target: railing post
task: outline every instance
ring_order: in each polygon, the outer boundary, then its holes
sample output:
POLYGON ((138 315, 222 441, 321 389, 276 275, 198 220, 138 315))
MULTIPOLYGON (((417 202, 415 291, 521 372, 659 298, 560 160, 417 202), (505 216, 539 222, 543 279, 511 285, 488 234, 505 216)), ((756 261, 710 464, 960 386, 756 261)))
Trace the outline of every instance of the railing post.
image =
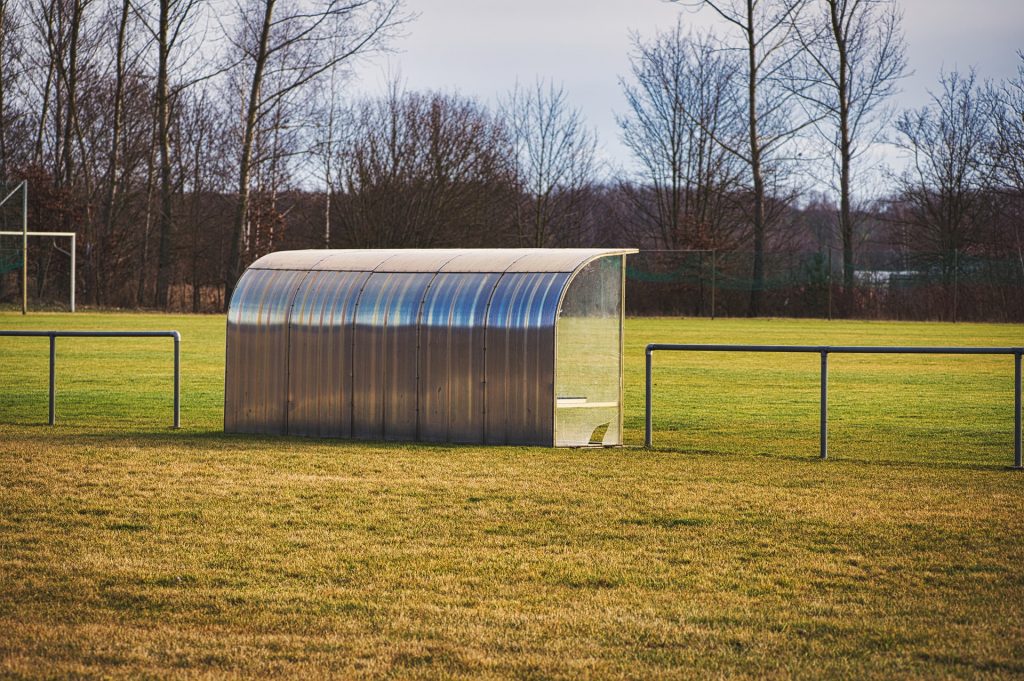
POLYGON ((653 345, 648 345, 645 352, 646 367, 645 380, 645 447, 649 448, 652 447, 652 365, 653 345))
POLYGON ((823 460, 827 459, 828 451, 828 437, 827 433, 828 415, 827 409, 828 389, 828 348, 823 348, 820 353, 821 361, 820 388, 820 458, 823 460))
POLYGON ((49 387, 48 410, 48 425, 53 426, 55 423, 55 352, 56 334, 52 333, 49 336, 49 387))
POLYGON ((1022 469, 1022 352, 1017 351, 1014 356, 1015 358, 1015 416, 1014 421, 1015 425, 1014 442, 1014 468, 1018 469, 1022 469))
POLYGON ((173 429, 180 429, 180 334, 176 331, 173 332, 174 354, 174 404, 173 429))
POLYGON ((27 315, 28 281, 27 275, 28 259, 27 254, 28 232, 28 220, 27 216, 28 208, 28 181, 23 179, 22 184, 23 193, 22 214, 22 229, 23 233, 22 242, 22 315, 27 315))

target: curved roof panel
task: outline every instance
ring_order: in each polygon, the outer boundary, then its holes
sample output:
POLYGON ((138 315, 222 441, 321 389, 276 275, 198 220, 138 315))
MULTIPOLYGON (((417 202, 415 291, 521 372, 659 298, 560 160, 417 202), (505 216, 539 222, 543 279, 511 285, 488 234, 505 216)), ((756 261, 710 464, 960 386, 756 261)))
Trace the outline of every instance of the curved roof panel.
POLYGON ((257 260, 249 268, 258 270, 303 270, 397 272, 479 272, 572 272, 597 257, 635 253, 637 249, 537 249, 335 249, 331 250, 315 249, 272 253, 257 260))

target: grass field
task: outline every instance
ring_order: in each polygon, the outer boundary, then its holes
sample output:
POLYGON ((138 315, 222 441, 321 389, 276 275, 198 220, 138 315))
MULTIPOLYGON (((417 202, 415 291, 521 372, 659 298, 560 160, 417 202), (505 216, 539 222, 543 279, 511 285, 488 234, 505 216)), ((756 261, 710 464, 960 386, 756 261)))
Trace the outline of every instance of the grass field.
MULTIPOLYGON (((2 315, 0 328, 179 329, 183 335, 182 432, 171 431, 171 341, 58 340, 58 426, 46 427, 47 340, 0 338, 0 677, 390 676, 400 678, 1021 677, 1024 664, 1024 476, 1005 467, 1012 462, 1012 358, 837 356, 831 357, 831 461, 817 461, 818 357, 814 356, 666 355, 657 357, 654 451, 417 446, 234 436, 221 434, 224 318, 130 314, 2 315)), ((1021 345, 1024 326, 664 319, 627 322, 627 440, 642 442, 643 345, 648 342, 1021 345)))

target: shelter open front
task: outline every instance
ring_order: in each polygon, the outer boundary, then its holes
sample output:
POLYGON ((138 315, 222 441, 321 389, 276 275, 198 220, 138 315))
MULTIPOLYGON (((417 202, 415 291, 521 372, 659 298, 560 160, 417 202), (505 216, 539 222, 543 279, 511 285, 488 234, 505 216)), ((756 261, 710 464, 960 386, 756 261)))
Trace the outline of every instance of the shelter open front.
POLYGON ((557 446, 621 445, 623 259, 632 249, 464 249, 460 250, 316 250, 273 253, 257 261, 242 276, 233 295, 228 316, 225 386, 225 431, 369 439, 557 446))
POLYGON ((622 287, 623 257, 607 257, 591 261, 573 277, 562 301, 556 332, 556 398, 555 429, 557 446, 577 446, 585 444, 621 444, 622 414, 622 287))

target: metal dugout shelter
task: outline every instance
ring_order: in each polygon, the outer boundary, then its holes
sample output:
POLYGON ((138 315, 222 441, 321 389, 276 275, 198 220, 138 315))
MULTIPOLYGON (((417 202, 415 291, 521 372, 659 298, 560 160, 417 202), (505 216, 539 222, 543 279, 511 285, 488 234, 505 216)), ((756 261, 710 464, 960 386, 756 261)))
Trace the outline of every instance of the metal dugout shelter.
POLYGON ((634 249, 465 249, 457 250, 312 250, 277 252, 255 261, 241 277, 231 299, 227 321, 224 428, 226 432, 287 434, 358 439, 557 446, 622 443, 622 342, 625 257, 634 249))

